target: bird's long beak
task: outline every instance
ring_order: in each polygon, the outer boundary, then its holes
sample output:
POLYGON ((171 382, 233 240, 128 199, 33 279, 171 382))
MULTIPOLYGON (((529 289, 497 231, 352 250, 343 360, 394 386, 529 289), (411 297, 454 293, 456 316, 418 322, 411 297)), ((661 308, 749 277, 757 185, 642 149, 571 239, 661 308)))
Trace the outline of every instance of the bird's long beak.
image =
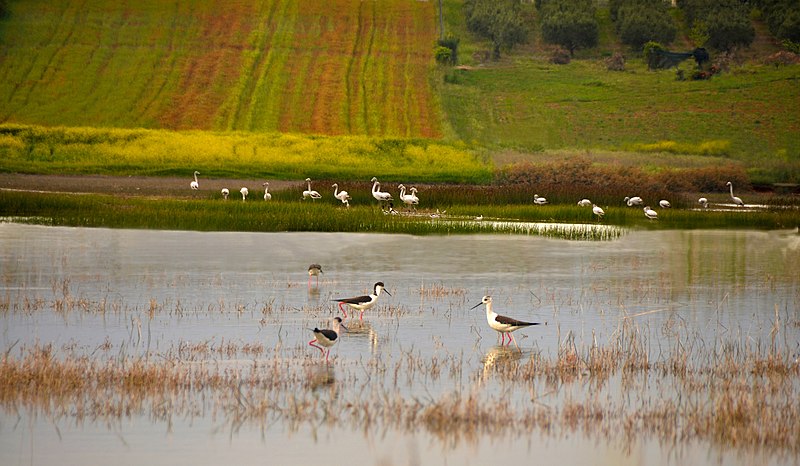
POLYGON ((482 305, 483 303, 484 302, 480 302, 471 308, 469 309, 472 310, 482 305))
POLYGON ((340 323, 339 325, 341 329, 342 328, 347 331, 349 331, 349 329, 344 324, 340 323))
POLYGON ((382 290, 387 294, 391 296, 392 296, 390 292, 385 288, 382 290))

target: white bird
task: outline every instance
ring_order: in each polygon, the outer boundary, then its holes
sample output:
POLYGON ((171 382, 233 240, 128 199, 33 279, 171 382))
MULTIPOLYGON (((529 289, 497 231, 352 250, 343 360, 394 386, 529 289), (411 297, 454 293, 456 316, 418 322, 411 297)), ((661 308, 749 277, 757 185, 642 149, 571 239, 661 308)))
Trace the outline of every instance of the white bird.
POLYGON ((730 195, 733 202, 735 204, 738 206, 744 206, 744 203, 741 198, 734 196, 733 191, 733 186, 732 184, 729 180, 726 185, 730 187, 730 195))
POLYGON ((670 208, 671 206, 670 202, 666 200, 660 200, 659 203, 660 207, 663 208, 670 208))
POLYGON ((343 190, 339 191, 338 183, 335 183, 331 186, 334 187, 334 197, 339 200, 349 208, 349 201, 351 197, 348 192, 343 190))
POLYGON ((198 190, 199 188, 199 183, 197 177, 200 173, 199 171, 194 171, 194 179, 190 184, 190 188, 193 190, 198 190))
POLYGON ((707 198, 703 197, 702 197, 698 199, 698 203, 702 205, 705 208, 709 207, 708 206, 708 202, 707 198))
POLYGON ((579 201, 578 201, 577 205, 582 207, 586 207, 591 206, 593 205, 591 201, 589 199, 585 199, 585 198, 579 201))
POLYGON ((604 210, 600 207, 594 204, 592 204, 592 208, 593 214, 598 216, 598 220, 602 218, 605 214, 604 210))
POLYGON ((643 204, 643 199, 637 196, 633 196, 635 197, 625 197, 624 200, 627 204, 628 206, 641 205, 643 204))
POLYGON ((483 217, 482 213, 481 215, 479 215, 475 217, 474 216, 474 220, 478 221, 482 221, 484 217, 483 217))
POLYGON ((321 197, 320 193, 316 191, 311 189, 311 179, 307 177, 305 181, 308 183, 308 189, 304 191, 303 192, 303 199, 311 198, 314 199, 320 199, 321 197))
POLYGON ((381 202, 387 202, 393 200, 393 198, 390 193, 380 191, 380 184, 375 176, 370 180, 373 182, 372 193, 373 197, 377 200, 381 202))
POLYGON ((264 198, 264 200, 267 201, 272 199, 272 195, 268 192, 269 186, 269 182, 266 182, 261 185, 265 187, 264 198))
POLYGON ((411 188, 412 194, 406 194, 406 187, 402 184, 397 187, 400 189, 400 199, 408 206, 414 206, 418 204, 419 200, 415 194, 416 188, 411 188))
POLYGON ((537 194, 534 194, 534 203, 538 205, 543 205, 548 203, 548 202, 545 197, 541 197, 537 194))
POLYGON ((312 331, 315 337, 308 344, 320 350, 326 358, 326 363, 328 360, 330 349, 339 339, 340 330, 343 328, 347 331, 347 327, 342 324, 342 319, 339 317, 334 317, 333 322, 332 329, 322 329, 314 328, 312 331), (318 346, 314 343, 318 343, 323 346, 318 346))
POLYGON ((346 305, 353 309, 361 311, 360 319, 363 319, 363 312, 366 310, 371 308, 376 302, 382 291, 384 291, 391 296, 391 294, 385 288, 383 282, 378 282, 374 284, 374 291, 370 295, 366 295, 349 298, 342 298, 332 300, 339 303, 338 305, 340 310, 347 319, 347 313, 343 306, 346 305))
POLYGON ((645 216, 650 219, 657 219, 658 215, 656 211, 652 210, 649 206, 645 206, 643 209, 645 216))
POLYGON ((509 343, 513 341, 519 350, 519 348, 511 333, 516 330, 521 328, 542 324, 537 322, 527 322, 518 320, 510 317, 499 315, 492 310, 492 298, 487 295, 482 298, 481 302, 470 308, 475 309, 481 305, 485 305, 487 321, 490 327, 500 333, 502 339, 501 346, 505 344, 506 335, 508 335, 509 343))
POLYGON ((247 187, 242 187, 240 190, 241 196, 242 194, 243 201, 246 201, 246 198, 249 193, 249 191, 247 187))
POLYGON ((222 188, 221 193, 224 199, 227 200, 229 195, 229 191, 228 188, 222 188))

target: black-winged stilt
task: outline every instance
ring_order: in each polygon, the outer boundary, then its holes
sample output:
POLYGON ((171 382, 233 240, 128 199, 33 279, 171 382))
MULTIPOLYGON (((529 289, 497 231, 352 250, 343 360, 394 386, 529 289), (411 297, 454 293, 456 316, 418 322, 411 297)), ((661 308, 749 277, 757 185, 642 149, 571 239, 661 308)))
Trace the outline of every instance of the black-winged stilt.
POLYGON ((519 348, 511 333, 516 330, 525 327, 537 325, 542 325, 538 322, 527 322, 518 320, 510 317, 499 315, 492 310, 492 297, 487 295, 482 298, 481 302, 470 308, 475 309, 481 305, 485 305, 487 320, 490 327, 500 333, 502 339, 501 346, 505 344, 505 338, 508 334, 509 342, 513 341, 519 350, 519 348))
POLYGON ((319 284, 319 275, 324 273, 320 264, 311 264, 308 268, 308 287, 311 288, 311 277, 316 275, 317 287, 319 284))
POLYGON ((331 347, 338 341, 341 327, 347 330, 347 327, 342 324, 342 319, 336 316, 333 320, 332 329, 322 329, 314 328, 312 331, 315 336, 316 337, 307 344, 320 350, 325 355, 327 363, 331 347), (314 344, 318 342, 321 346, 314 344))
POLYGON ((347 305, 353 309, 361 311, 359 319, 363 321, 363 314, 364 310, 370 309, 376 302, 382 291, 384 291, 391 296, 391 293, 386 290, 383 282, 378 282, 374 284, 374 291, 369 295, 360 296, 351 298, 343 298, 333 300, 339 303, 338 305, 345 318, 347 318, 347 313, 343 306, 347 305))

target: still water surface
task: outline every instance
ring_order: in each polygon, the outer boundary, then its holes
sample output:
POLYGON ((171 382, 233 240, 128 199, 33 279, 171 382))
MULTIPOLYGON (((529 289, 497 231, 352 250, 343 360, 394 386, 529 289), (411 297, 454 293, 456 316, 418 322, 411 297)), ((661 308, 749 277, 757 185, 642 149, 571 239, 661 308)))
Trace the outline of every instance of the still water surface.
MULTIPOLYGON (((359 367, 375 357, 388 367, 402 358, 458 362, 464 375, 407 380, 391 388, 403 397, 435 398, 454 391, 470 391, 479 378, 489 401, 508 396, 516 403, 529 403, 530 394, 482 376, 487 358, 497 350, 497 334, 487 327, 483 306, 470 310, 486 294, 493 295, 496 312, 548 324, 515 332, 524 359, 536 354, 554 358, 566 338, 584 345, 611 340, 624 317, 632 318, 653 343, 648 348, 654 361, 674 343, 662 330, 678 321, 684 331, 701 335, 709 346, 723 340, 769 342, 776 317, 783 324, 777 338, 780 346, 800 354, 800 236, 793 232, 711 231, 630 232, 618 240, 603 242, 570 241, 506 235, 412 237, 401 235, 299 233, 217 233, 59 228, 1 223, 0 228, 0 293, 5 309, 0 316, 0 350, 11 351, 39 344, 92 357, 102 347, 126 356, 173 357, 183 345, 261 344, 268 350, 264 358, 317 359, 320 353, 306 345, 312 336, 309 328, 325 326, 338 311, 332 299, 369 293, 374 282, 384 281, 388 291, 357 325, 333 348, 331 368, 337 383, 373 393, 393 382, 367 378, 359 367), (324 274, 309 285, 306 270, 310 262, 322 263, 324 274), (69 302, 68 312, 53 311, 69 302)), ((731 451, 701 442, 684 442, 676 448, 647 437, 622 447, 577 433, 555 436, 539 431, 502 438, 482 434, 456 443, 421 431, 399 431, 390 427, 365 430, 353 425, 289 426, 281 422, 233 427, 207 411, 165 422, 145 416, 108 420, 49 419, 36 413, 6 409, 0 412, 0 464, 106 464, 124 457, 124 463, 184 464, 252 463, 297 464, 335 452, 349 464, 482 464, 510 461, 585 464, 751 464, 755 463, 792 464, 795 458, 756 452, 731 451)), ((555 403, 569 397, 581 387, 564 389, 547 401, 555 403)), ((676 396, 658 388, 646 388, 646 396, 676 396)), ((216 355, 216 364, 242 364, 216 355)), ((606 397, 614 399, 613 379, 606 397)))

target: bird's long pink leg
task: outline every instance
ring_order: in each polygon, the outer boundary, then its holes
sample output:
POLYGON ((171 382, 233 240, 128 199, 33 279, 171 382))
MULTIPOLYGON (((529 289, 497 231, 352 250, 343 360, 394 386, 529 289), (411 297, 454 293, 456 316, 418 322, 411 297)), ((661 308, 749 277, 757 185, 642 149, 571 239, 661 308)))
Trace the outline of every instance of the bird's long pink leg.
POLYGON ((360 315, 359 320, 362 320, 363 322, 363 312, 364 312, 362 309, 360 315))
POLYGON ((324 354, 325 350, 321 347, 314 344, 314 343, 318 341, 315 339, 312 340, 307 344, 318 349, 324 354))
POLYGON ((348 318, 347 312, 346 311, 343 307, 344 303, 343 302, 339 302, 339 308, 340 310, 343 314, 345 319, 348 318))

